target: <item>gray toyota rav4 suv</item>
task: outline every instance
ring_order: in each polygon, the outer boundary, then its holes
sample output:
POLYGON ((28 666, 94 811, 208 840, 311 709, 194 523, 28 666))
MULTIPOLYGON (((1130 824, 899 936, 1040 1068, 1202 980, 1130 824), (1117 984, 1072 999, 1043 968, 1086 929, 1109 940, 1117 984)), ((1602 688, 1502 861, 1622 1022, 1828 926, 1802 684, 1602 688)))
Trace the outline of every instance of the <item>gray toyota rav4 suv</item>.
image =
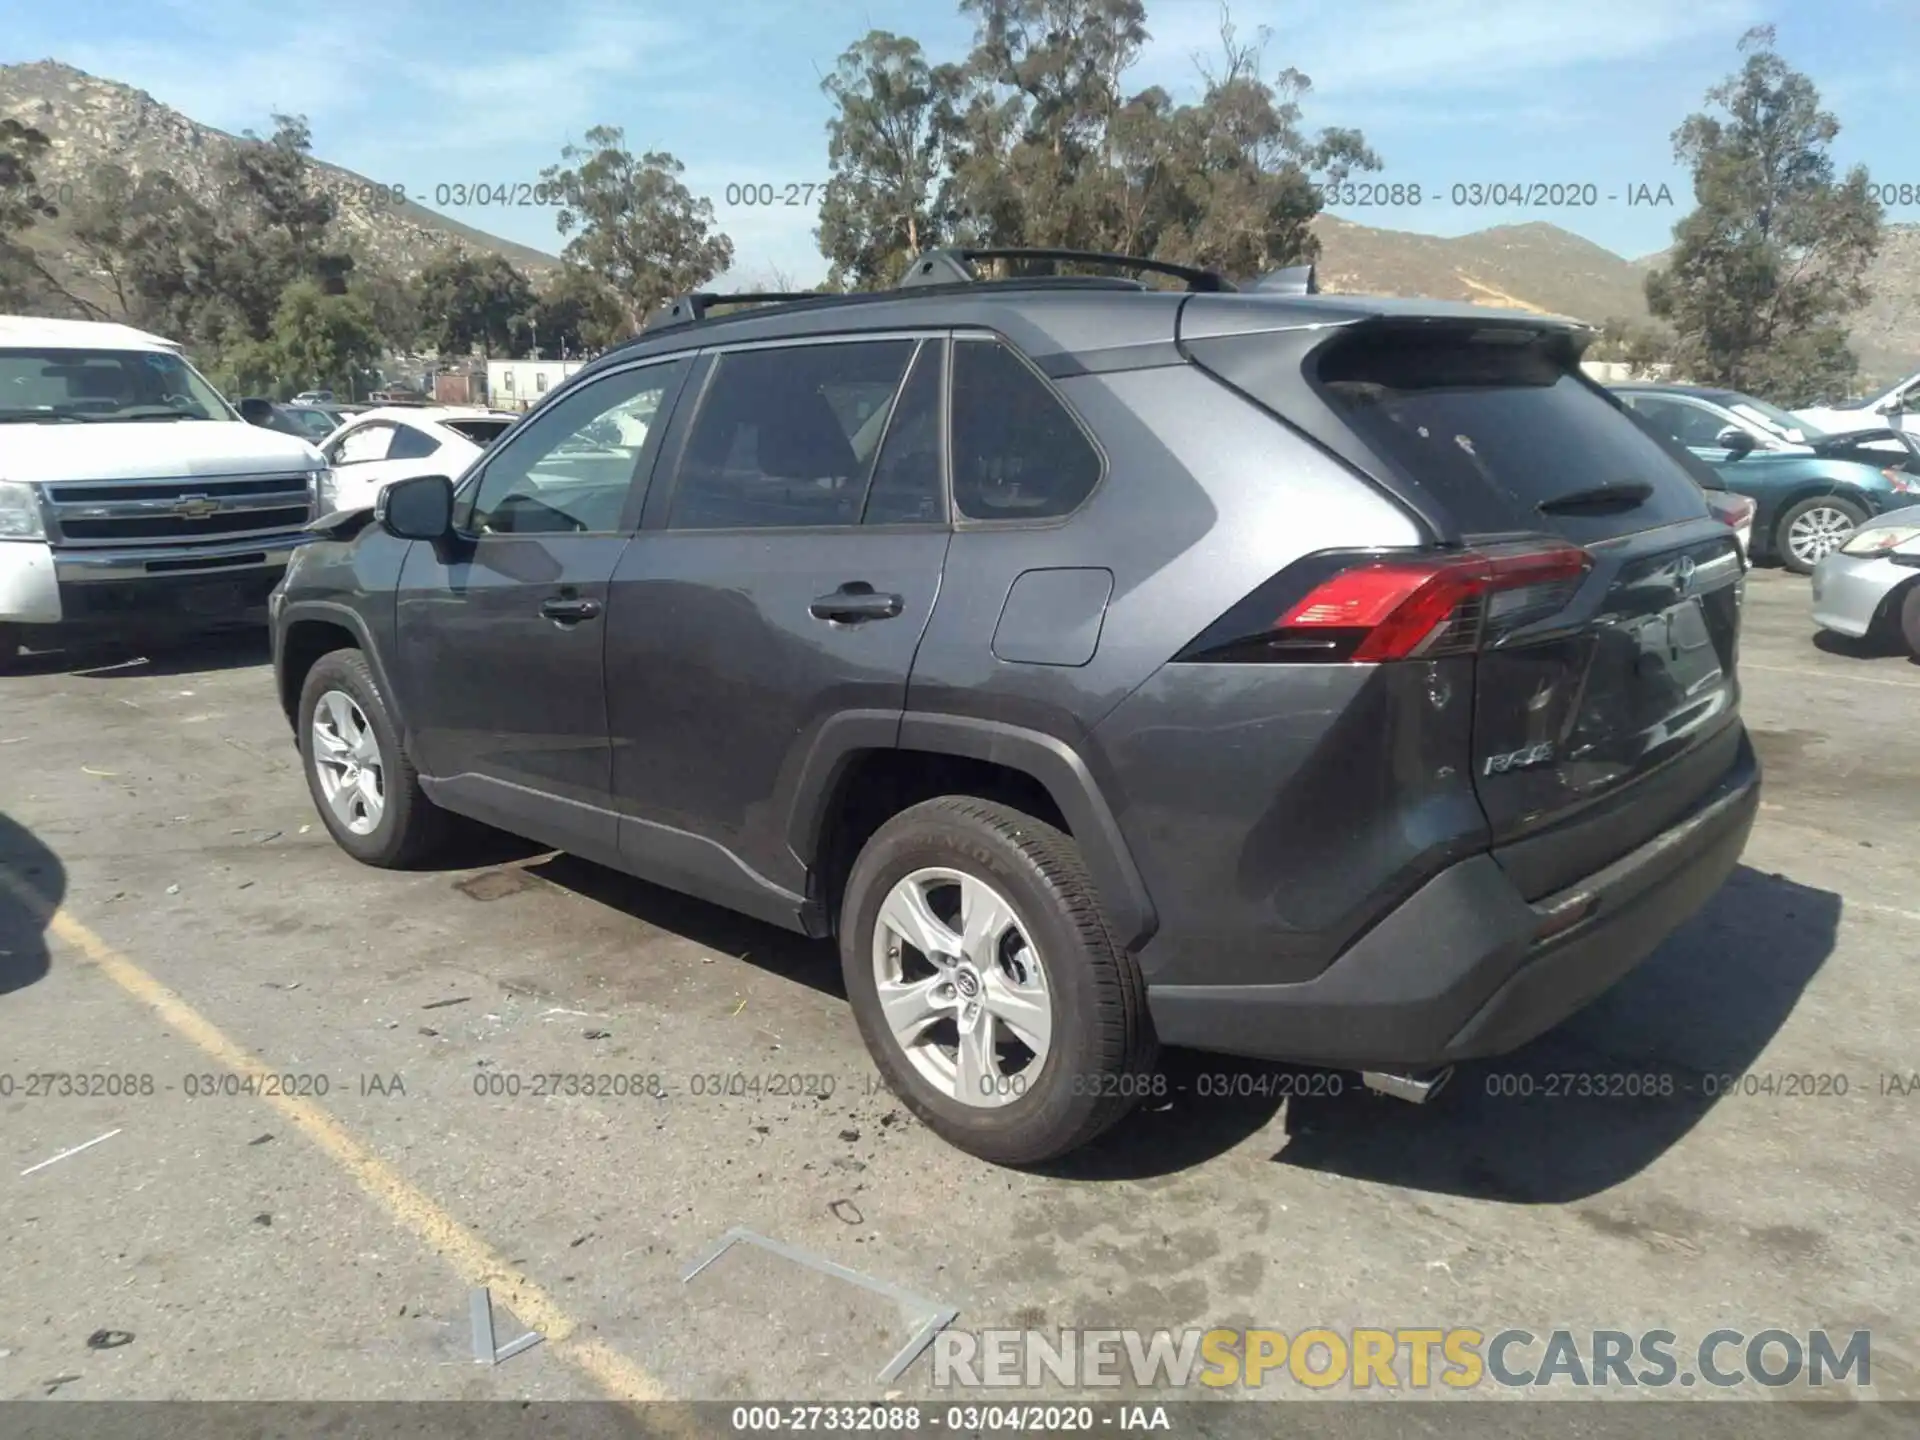
POLYGON ((1677 457, 1579 371, 1587 330, 1567 320, 1434 302, 1324 295, 1290 271, 1241 289, 1206 271, 1129 259, 1133 272, 1184 280, 1179 289, 1097 274, 982 279, 973 262, 1027 252, 945 250, 922 255, 897 290, 852 296, 684 296, 553 392, 464 474, 402 480, 368 510, 325 517, 273 599, 276 678, 320 816, 343 850, 374 866, 418 862, 462 815, 799 931, 837 940, 854 1017, 886 1082, 938 1134, 994 1162, 1035 1163, 1084 1144, 1146 1093, 1158 1044, 1359 1070, 1374 1088, 1419 1099, 1454 1062, 1512 1050, 1595 998, 1708 899, 1736 864, 1758 807, 1759 770, 1739 716, 1736 658, 1744 565, 1677 457))

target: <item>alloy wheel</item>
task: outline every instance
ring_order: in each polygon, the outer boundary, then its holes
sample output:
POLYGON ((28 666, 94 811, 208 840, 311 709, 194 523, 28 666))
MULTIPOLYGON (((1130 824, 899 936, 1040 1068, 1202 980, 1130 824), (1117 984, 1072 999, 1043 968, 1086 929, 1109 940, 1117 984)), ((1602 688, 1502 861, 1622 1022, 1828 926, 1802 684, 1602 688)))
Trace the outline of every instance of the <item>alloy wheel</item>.
POLYGON ((1010 901, 981 878, 953 870, 927 867, 905 876, 892 887, 881 905, 872 940, 874 975, 881 1009, 893 1039, 921 1077, 942 1094, 969 1107, 996 1108, 1018 1100, 1039 1077, 1049 1051, 1055 1021, 1045 965, 1010 901))
POLYGON ((385 767, 375 733, 360 705, 348 694, 338 689, 325 691, 316 702, 311 723, 311 753, 322 796, 336 819, 352 834, 367 835, 377 829, 385 813, 385 767))
POLYGON ((1831 506, 1815 506, 1796 516, 1788 530, 1787 544, 1795 558, 1809 565, 1814 564, 1840 548, 1855 527, 1852 519, 1845 513, 1831 506))

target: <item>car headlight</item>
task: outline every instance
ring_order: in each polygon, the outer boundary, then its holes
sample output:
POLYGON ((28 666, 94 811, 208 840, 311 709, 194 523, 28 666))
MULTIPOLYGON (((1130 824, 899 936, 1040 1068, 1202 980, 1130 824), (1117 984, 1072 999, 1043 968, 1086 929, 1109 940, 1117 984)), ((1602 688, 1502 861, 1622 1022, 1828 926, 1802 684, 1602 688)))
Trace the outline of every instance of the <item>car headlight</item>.
POLYGON ((1920 525, 1898 525, 1857 530, 1841 547, 1841 553, 1858 556, 1879 555, 1904 546, 1920 537, 1920 525))
POLYGON ((315 505, 315 515, 323 515, 331 513, 338 508, 338 486, 336 474, 330 467, 314 472, 311 484, 315 505))
POLYGON ((29 483, 0 481, 0 540, 45 540, 45 529, 36 488, 29 483))

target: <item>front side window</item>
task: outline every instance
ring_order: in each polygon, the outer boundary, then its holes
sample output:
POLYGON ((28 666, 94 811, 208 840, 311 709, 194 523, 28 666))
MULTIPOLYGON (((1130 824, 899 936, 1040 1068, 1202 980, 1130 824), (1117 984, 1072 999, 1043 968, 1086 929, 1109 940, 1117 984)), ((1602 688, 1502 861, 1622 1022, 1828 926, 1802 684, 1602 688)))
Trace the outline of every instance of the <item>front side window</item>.
POLYGON ((728 353, 718 359, 682 457, 668 524, 673 529, 780 528, 859 524, 872 466, 886 427, 886 417, 918 343, 904 339, 786 347, 728 353))
POLYGON ((1102 475, 1102 456, 1048 386, 1010 347, 998 341, 969 340, 954 344, 952 398, 954 504, 968 518, 987 520, 1032 520, 1056 518, 1076 509, 1091 493, 1102 475))
POLYGON ((215 389, 180 356, 169 352, 20 347, 0 348, 0 421, 111 422, 161 420, 232 421, 236 417, 215 389))
POLYGON ((343 434, 328 447, 327 458, 333 465, 340 466, 381 461, 388 458, 396 427, 384 422, 375 422, 358 427, 343 434))
POLYGON ((1693 448, 1710 449, 1724 448, 1719 443, 1719 433, 1730 425, 1730 419, 1702 406, 1670 397, 1636 396, 1629 402, 1666 434, 1680 443, 1693 448))
POLYGON ((631 489, 649 463, 659 427, 653 423, 683 377, 687 362, 679 361, 627 370, 581 386, 556 402, 491 456, 465 514, 456 521, 464 531, 479 534, 569 533, 619 533, 631 489))

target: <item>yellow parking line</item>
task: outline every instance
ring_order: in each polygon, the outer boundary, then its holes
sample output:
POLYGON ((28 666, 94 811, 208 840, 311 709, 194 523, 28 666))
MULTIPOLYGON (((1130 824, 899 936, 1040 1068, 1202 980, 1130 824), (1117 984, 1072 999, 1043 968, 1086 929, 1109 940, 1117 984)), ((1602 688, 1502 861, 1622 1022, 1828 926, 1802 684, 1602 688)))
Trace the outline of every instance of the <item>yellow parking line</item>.
MULTIPOLYGON (((543 1333, 557 1356, 572 1364, 610 1397, 627 1402, 659 1401, 668 1397, 659 1382, 604 1342, 582 1334, 578 1323, 550 1293, 512 1265, 427 1194, 408 1181, 359 1140, 331 1112, 305 1098, 270 1092, 262 1083, 259 1098, 332 1159, 393 1219, 445 1259, 471 1287, 487 1286, 526 1325, 543 1333)), ((215 1061, 245 1078, 265 1083, 277 1072, 229 1038, 181 997, 64 910, 52 908, 40 894, 2 868, 0 882, 40 919, 50 934, 85 957, 120 988, 155 1012, 170 1028, 215 1061)))

